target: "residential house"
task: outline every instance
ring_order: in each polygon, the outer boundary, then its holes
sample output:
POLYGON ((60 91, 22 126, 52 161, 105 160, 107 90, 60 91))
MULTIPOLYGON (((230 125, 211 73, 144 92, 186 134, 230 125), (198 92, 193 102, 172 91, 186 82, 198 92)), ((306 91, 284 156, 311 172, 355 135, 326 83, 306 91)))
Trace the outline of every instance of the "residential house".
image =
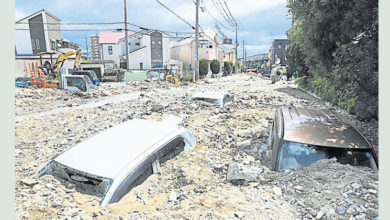
MULTIPOLYGON (((223 66, 224 56, 225 51, 229 51, 229 49, 220 45, 219 39, 216 32, 210 29, 206 29, 204 34, 201 34, 199 41, 199 51, 198 49, 199 56, 199 60, 203 59, 207 60, 210 64, 212 60, 216 59, 221 63, 221 67, 223 66)), ((191 71, 195 69, 195 65, 196 59, 195 54, 195 35, 188 36, 189 37, 179 41, 171 43, 171 59, 179 60, 183 61, 183 69, 186 71, 191 71)))
POLYGON ((286 50, 288 46, 288 39, 274 39, 271 47, 269 51, 270 66, 271 65, 275 64, 279 64, 282 66, 286 66, 287 64, 287 60, 285 54, 286 50))
POLYGON ((18 21, 14 23, 16 28, 15 34, 16 54, 37 54, 41 52, 49 52, 58 51, 63 48, 78 49, 79 45, 63 38, 61 34, 60 22, 61 20, 52 14, 43 9, 18 21))
POLYGON ((101 59, 106 61, 110 61, 110 60, 114 62, 114 68, 119 68, 120 66, 120 61, 121 49, 118 43, 120 39, 124 37, 125 36, 125 32, 121 31, 101 31, 99 34, 99 43, 101 55, 101 59))
MULTIPOLYGON (((170 36, 167 34, 157 30, 144 30, 144 31, 133 33, 128 36, 129 48, 128 54, 129 58, 129 69, 140 69, 140 70, 156 68, 165 68, 169 65, 170 55, 170 47, 169 49, 170 36)), ((118 44, 121 49, 121 54, 120 58, 121 68, 126 68, 126 40, 124 37, 119 40, 118 44)))

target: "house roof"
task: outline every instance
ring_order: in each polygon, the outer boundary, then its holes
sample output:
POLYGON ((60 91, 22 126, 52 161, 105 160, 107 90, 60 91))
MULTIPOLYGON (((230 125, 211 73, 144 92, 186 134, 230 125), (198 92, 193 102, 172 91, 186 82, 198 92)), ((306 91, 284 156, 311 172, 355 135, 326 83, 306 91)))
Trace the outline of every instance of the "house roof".
POLYGON ((117 43, 119 39, 123 38, 125 36, 125 32, 119 31, 101 31, 99 34, 99 43, 102 44, 115 44, 117 43))
POLYGON ((43 9, 39 11, 23 18, 15 22, 15 23, 19 23, 24 20, 29 19, 38 15, 38 14, 42 14, 45 13, 50 16, 56 20, 60 22, 61 20, 55 16, 51 13, 50 13, 44 9, 43 9))

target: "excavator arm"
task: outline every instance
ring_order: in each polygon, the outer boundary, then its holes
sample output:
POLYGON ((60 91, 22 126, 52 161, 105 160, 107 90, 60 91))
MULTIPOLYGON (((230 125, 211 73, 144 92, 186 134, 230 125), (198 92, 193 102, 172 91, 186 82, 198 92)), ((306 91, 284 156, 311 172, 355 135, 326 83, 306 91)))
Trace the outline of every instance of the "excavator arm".
POLYGON ((76 53, 76 55, 74 65, 74 70, 80 70, 81 57, 82 51, 79 49, 76 53))
MULTIPOLYGON (((55 73, 57 73, 59 69, 60 68, 62 67, 66 59, 70 56, 76 54, 75 66, 76 68, 76 62, 79 67, 80 64, 81 50, 76 50, 78 51, 67 51, 61 54, 58 58, 52 72, 55 73)), ((77 68, 79 68, 78 66, 77 68)))

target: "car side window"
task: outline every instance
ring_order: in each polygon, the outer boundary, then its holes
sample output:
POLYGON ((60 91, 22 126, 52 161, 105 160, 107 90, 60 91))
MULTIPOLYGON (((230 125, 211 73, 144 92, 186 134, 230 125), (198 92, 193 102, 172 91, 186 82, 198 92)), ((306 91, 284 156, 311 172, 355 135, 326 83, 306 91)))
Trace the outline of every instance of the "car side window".
POLYGON ((156 153, 156 156, 161 164, 162 164, 176 156, 181 153, 184 149, 185 143, 183 138, 181 137, 177 137, 161 148, 161 150, 156 153))
POLYGON ((160 164, 164 164, 165 162, 179 154, 184 150, 185 143, 183 137, 177 137, 159 149, 145 160, 136 168, 126 178, 120 185, 112 197, 109 203, 117 202, 126 194, 132 189, 137 186, 143 183, 147 178, 153 174, 153 169, 152 164, 158 159, 160 164))

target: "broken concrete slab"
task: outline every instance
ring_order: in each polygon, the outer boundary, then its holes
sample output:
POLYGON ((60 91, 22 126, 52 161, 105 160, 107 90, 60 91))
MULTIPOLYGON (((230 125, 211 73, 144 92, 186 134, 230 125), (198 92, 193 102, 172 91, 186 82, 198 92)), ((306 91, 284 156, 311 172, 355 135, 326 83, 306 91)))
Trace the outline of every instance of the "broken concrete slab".
POLYGON ((232 163, 234 164, 230 164, 227 173, 227 178, 226 176, 227 181, 231 182, 237 180, 244 180, 248 182, 254 182, 258 180, 259 176, 262 171, 262 169, 257 167, 249 166, 239 163, 232 163))

